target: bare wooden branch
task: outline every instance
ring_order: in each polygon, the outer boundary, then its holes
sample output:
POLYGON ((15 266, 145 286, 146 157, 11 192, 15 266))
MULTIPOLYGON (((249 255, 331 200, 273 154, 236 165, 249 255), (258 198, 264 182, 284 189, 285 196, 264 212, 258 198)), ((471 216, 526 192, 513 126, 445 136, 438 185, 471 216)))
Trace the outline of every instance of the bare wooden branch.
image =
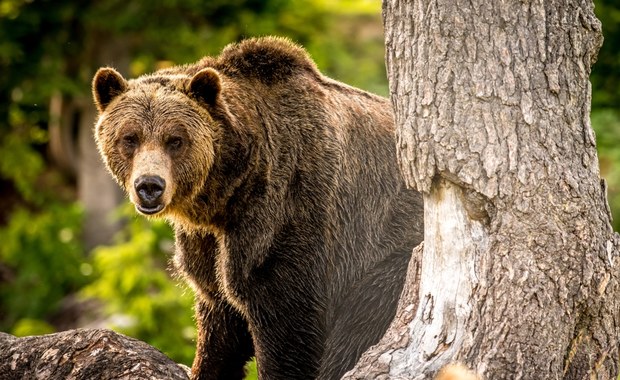
POLYGON ((40 379, 53 380, 70 379, 74 380, 111 379, 155 379, 188 380, 188 369, 177 364, 155 348, 145 343, 105 329, 78 329, 53 334, 18 338, 11 335, 0 332, 0 379, 5 380, 40 379))

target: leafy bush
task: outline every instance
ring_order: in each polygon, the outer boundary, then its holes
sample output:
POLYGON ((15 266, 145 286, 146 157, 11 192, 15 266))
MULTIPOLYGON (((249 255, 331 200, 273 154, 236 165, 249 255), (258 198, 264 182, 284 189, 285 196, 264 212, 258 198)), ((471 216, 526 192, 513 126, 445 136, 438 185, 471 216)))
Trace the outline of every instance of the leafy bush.
MULTIPOLYGON (((17 128, 10 134, 5 135, 4 137, 0 136, 0 177, 6 178, 12 180, 20 194, 25 200, 32 201, 36 201, 40 199, 40 195, 36 193, 33 185, 42 172, 45 164, 42 156, 31 145, 46 141, 46 132, 35 126, 17 128)), ((14 113, 19 115, 20 111, 16 109, 14 113)))
POLYGON ((13 213, 8 225, 0 230, 0 262, 5 268, 5 279, 0 284, 0 325, 0 330, 11 331, 20 335, 43 332, 51 332, 51 327, 42 328, 44 319, 57 310, 60 302, 66 295, 76 291, 87 282, 88 278, 81 270, 84 261, 83 250, 80 240, 80 228, 82 220, 82 210, 77 204, 67 205, 56 203, 36 212, 20 209, 13 213))

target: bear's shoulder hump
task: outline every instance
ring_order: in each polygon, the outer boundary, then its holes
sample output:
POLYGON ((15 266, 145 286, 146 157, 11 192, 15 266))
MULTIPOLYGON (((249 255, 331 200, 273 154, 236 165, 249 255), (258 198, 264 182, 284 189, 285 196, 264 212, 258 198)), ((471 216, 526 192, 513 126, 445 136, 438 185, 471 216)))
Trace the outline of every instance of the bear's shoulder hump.
POLYGON ((240 78, 250 78, 262 81, 267 84, 272 84, 289 80, 303 73, 313 73, 316 77, 320 75, 315 64, 304 49, 287 38, 277 37, 250 38, 227 46, 218 58, 215 68, 227 75, 240 78))

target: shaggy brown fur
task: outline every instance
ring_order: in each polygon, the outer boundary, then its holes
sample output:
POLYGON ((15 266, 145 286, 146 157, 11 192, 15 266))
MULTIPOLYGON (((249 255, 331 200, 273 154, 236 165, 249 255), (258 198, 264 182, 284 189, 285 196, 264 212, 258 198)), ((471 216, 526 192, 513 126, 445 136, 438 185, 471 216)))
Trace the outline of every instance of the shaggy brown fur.
POLYGON ((422 202, 419 194, 405 188, 397 166, 391 106, 387 100, 323 77, 303 49, 282 38, 251 39, 225 48, 219 57, 208 57, 195 64, 164 70, 128 82, 111 68, 100 69, 93 80, 93 92, 100 115, 96 128, 97 145, 110 171, 126 191, 140 213, 168 218, 176 230, 176 265, 197 291, 196 314, 199 333, 197 352, 192 371, 194 379, 242 379, 244 362, 256 355, 260 379, 336 379, 353 366, 363 351, 379 340, 392 320, 413 247, 422 240, 422 202))

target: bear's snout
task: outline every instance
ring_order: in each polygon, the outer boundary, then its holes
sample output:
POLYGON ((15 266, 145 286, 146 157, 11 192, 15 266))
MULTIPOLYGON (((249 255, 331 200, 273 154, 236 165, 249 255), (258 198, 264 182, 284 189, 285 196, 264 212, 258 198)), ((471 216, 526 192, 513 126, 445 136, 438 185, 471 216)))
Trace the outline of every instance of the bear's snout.
POLYGON ((137 178, 134 183, 135 192, 138 197, 138 202, 136 202, 136 206, 141 213, 148 214, 154 214, 162 210, 165 206, 162 201, 162 196, 165 190, 166 184, 165 180, 159 176, 150 176, 144 175, 137 178))

